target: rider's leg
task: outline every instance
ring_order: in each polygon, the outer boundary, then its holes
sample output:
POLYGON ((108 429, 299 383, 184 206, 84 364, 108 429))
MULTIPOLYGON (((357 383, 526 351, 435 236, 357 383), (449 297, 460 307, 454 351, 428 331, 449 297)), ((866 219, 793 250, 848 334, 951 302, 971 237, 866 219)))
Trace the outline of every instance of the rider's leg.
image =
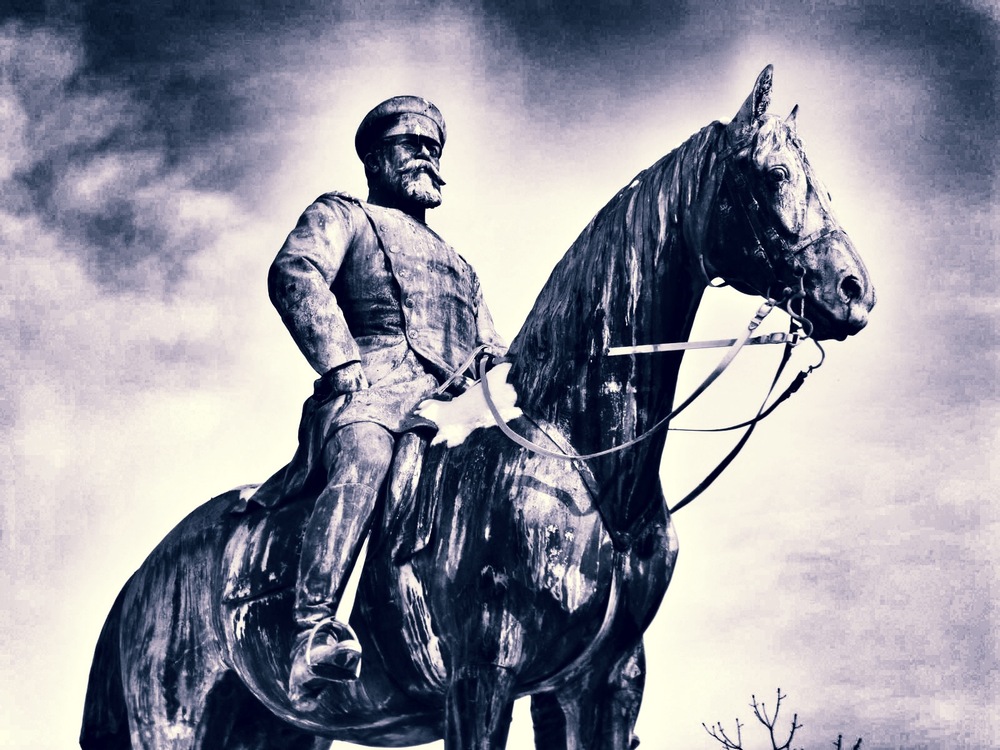
POLYGON ((380 426, 372 423, 356 423, 341 428, 329 438, 324 451, 324 464, 328 473, 328 484, 317 500, 304 534, 293 615, 300 630, 293 648, 289 692, 293 700, 307 699, 325 680, 356 678, 360 665, 360 648, 351 629, 336 618, 338 604, 369 530, 379 490, 391 463, 393 448, 393 435, 380 426))

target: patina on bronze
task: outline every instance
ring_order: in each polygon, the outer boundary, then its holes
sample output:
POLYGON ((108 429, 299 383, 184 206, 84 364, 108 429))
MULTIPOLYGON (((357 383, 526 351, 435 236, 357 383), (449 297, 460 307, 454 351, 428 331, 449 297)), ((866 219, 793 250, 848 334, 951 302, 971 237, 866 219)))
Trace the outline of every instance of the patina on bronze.
MULTIPOLYGON (((642 636, 662 600, 674 567, 678 547, 658 479, 664 432, 627 449, 586 461, 560 461, 519 447, 498 431, 477 385, 450 401, 428 401, 419 412, 439 427, 428 447, 404 434, 377 512, 352 620, 366 657, 358 680, 330 682, 310 708, 298 708, 288 697, 289 650, 294 639, 295 567, 311 505, 305 498, 237 513, 252 490, 226 492, 197 509, 162 542, 125 587, 108 619, 95 653, 81 739, 83 748, 310 748, 316 736, 379 746, 417 744, 443 738, 448 750, 504 747, 515 697, 531 694, 536 747, 630 748, 645 678, 642 636)), ((806 316, 817 339, 842 338, 862 330, 875 295, 863 263, 830 211, 827 193, 808 166, 793 120, 767 114, 772 72, 767 67, 733 122, 710 124, 630 182, 599 212, 555 268, 508 353, 487 375, 498 412, 521 436, 559 453, 593 454, 641 435, 671 410, 679 365, 677 355, 605 356, 610 348, 686 340, 708 280, 719 276, 747 293, 767 295, 801 281, 806 316), (759 205, 752 219, 739 206, 742 189, 759 205)))

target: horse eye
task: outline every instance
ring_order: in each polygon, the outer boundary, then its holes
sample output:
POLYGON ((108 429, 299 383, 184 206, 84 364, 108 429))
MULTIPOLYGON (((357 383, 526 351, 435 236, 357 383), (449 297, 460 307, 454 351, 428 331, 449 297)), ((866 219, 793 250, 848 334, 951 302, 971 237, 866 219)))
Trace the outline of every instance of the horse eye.
POLYGON ((790 176, 788 169, 782 166, 778 166, 770 169, 768 172, 768 178, 771 183, 775 185, 788 180, 790 176))

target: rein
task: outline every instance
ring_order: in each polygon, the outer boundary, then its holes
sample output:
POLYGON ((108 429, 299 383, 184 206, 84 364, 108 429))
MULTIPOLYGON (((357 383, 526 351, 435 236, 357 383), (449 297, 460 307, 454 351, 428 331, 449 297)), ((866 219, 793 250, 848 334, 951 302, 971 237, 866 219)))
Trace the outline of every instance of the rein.
POLYGON ((825 352, 820 344, 813 340, 821 354, 820 361, 800 372, 784 391, 768 406, 769 401, 794 349, 801 341, 809 338, 810 322, 791 311, 791 299, 786 308, 792 318, 792 330, 757 336, 751 334, 778 304, 769 299, 757 311, 742 336, 732 339, 698 342, 688 342, 611 348, 606 353, 607 357, 726 346, 731 347, 726 355, 703 381, 682 403, 643 434, 616 446, 588 454, 575 454, 556 452, 535 443, 514 431, 503 418, 492 396, 487 376, 488 363, 486 358, 480 358, 478 364, 478 377, 483 389, 484 399, 496 425, 507 438, 521 447, 548 458, 572 461, 592 459, 623 451, 653 436, 699 397, 731 364, 743 346, 758 344, 784 344, 784 350, 771 384, 755 416, 748 420, 728 427, 703 429, 685 428, 667 428, 673 430, 689 432, 719 432, 747 428, 736 445, 700 483, 668 511, 672 514, 686 506, 704 492, 735 458, 748 441, 757 424, 774 412, 776 408, 800 389, 808 375, 821 366, 825 359, 825 352), (793 330, 804 325, 804 331, 793 330))
MULTIPOLYGON (((779 303, 768 299, 759 308, 739 338, 698 342, 687 342, 610 348, 605 352, 606 356, 618 356, 728 346, 729 350, 712 371, 692 392, 683 402, 641 435, 618 445, 594 453, 572 455, 552 451, 531 441, 515 432, 507 425, 493 399, 486 374, 487 364, 485 358, 479 361, 478 377, 483 388, 485 400, 494 420, 504 435, 519 445, 541 455, 562 460, 593 459, 625 450, 649 438, 664 427, 692 403, 728 369, 744 345, 784 344, 787 352, 774 379, 779 377, 792 348, 808 337, 807 333, 797 331, 779 332, 757 336, 751 334, 779 303)), ((800 319, 808 325, 808 321, 791 312, 789 300, 788 307, 795 326, 800 319)), ((779 400, 784 400, 802 384, 798 381, 779 400)), ((758 419, 771 414, 777 402, 765 412, 762 406, 758 419)), ((741 427, 746 423, 720 429, 725 430, 741 427)), ((820 365, 814 365, 806 374, 820 365)))
POLYGON ((773 300, 767 300, 758 310, 747 326, 742 336, 734 340, 728 352, 714 369, 680 406, 674 409, 643 434, 622 444, 603 450, 587 454, 569 455, 552 451, 534 443, 515 432, 508 426, 502 417, 492 397, 486 373, 486 360, 480 360, 478 373, 487 405, 498 427, 511 440, 521 446, 543 456, 563 460, 591 459, 612 454, 629 448, 649 438, 666 425, 692 403, 728 368, 740 350, 750 338, 753 332, 774 308, 776 304, 773 300))
MULTIPOLYGON (((729 347, 735 345, 740 339, 720 339, 692 342, 681 342, 615 347, 610 347, 605 351, 606 356, 620 356, 681 351, 699 349, 729 347)), ((744 342, 743 346, 775 344, 786 344, 793 347, 808 337, 799 332, 776 332, 751 337, 744 342)))
MULTIPOLYGON (((620 452, 652 437, 698 398, 731 364, 745 345, 784 344, 784 350, 771 384, 755 416, 741 423, 727 427, 706 429, 668 428, 691 432, 717 432, 746 428, 738 443, 697 486, 667 512, 673 513, 691 503, 724 471, 742 449, 757 425, 800 388, 809 374, 823 364, 826 351, 813 339, 821 354, 820 361, 799 373, 773 403, 768 404, 795 347, 804 340, 811 339, 813 325, 803 314, 792 309, 794 301, 804 299, 804 270, 795 256, 813 244, 841 230, 828 228, 815 232, 793 244, 784 239, 764 220, 763 211, 744 175, 732 166, 732 160, 745 147, 745 143, 728 148, 720 160, 724 165, 720 186, 724 185, 749 227, 754 243, 752 254, 768 268, 775 280, 781 280, 774 268, 775 262, 782 261, 792 268, 800 289, 796 292, 786 286, 782 302, 775 301, 768 292, 763 303, 740 336, 731 339, 608 347, 603 354, 609 357, 727 347, 728 351, 713 370, 683 402, 645 432, 621 444, 588 454, 573 454, 556 452, 535 443, 514 431, 503 418, 492 397, 488 381, 486 358, 479 358, 477 375, 482 385, 485 401, 497 426, 505 436, 518 445, 537 454, 555 459, 572 461, 592 459, 620 452), (791 319, 790 331, 754 336, 754 332, 770 312, 782 303, 791 319)), ((699 252, 702 271, 705 276, 704 259, 699 252)), ((477 352, 469 360, 475 360, 477 352)))

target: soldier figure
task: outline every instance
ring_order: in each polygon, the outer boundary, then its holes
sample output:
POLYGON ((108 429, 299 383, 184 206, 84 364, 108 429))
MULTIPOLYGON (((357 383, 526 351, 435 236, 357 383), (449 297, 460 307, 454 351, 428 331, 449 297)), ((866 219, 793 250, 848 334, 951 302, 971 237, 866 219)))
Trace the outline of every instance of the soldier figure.
POLYGON ((486 344, 495 354, 505 351, 482 298, 478 279, 470 266, 424 223, 425 210, 441 204, 439 161, 446 136, 444 119, 435 105, 417 96, 398 96, 383 102, 365 116, 356 134, 355 148, 365 167, 369 190, 367 203, 336 192, 323 195, 306 209, 276 257, 268 275, 270 297, 299 348, 320 377, 303 410, 298 451, 289 466, 260 488, 254 500, 270 506, 313 489, 321 489, 304 534, 293 613, 299 630, 293 646, 288 694, 295 704, 309 703, 326 680, 353 679, 360 673, 361 648, 350 626, 336 618, 337 606, 371 524, 377 498, 392 461, 395 437, 405 430, 409 411, 455 374, 476 348, 486 344))

